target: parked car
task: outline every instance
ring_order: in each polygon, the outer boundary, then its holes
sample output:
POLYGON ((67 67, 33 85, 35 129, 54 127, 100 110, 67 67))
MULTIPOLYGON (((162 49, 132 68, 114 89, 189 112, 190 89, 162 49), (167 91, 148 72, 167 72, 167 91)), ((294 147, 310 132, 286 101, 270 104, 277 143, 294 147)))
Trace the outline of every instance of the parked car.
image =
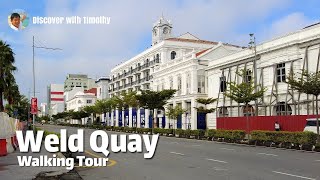
MULTIPOLYGON (((312 132, 317 133, 317 131, 316 118, 309 118, 311 119, 306 119, 307 123, 306 121, 306 127, 305 125, 304 131, 308 131, 312 132)), ((320 125, 320 120, 318 120, 319 122, 320 125)))

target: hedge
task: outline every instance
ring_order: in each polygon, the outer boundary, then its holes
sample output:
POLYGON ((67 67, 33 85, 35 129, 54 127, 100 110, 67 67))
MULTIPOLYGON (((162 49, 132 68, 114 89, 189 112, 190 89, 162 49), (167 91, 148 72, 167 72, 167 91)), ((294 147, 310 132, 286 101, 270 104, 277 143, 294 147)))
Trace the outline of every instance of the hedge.
MULTIPOLYGON (((121 132, 135 133, 144 134, 148 134, 153 132, 157 134, 169 136, 170 135, 174 135, 178 137, 187 138, 192 138, 201 139, 205 138, 209 140, 220 141, 235 143, 253 143, 256 145, 272 146, 288 148, 292 148, 310 150, 320 151, 320 144, 316 144, 317 134, 310 132, 302 132, 270 131, 262 131, 260 130, 252 131, 250 135, 250 142, 246 138, 246 132, 242 130, 224 130, 220 129, 198 130, 168 129, 156 128, 146 128, 124 127, 118 127, 98 125, 83 125, 75 124, 71 125, 69 124, 68 126, 83 128, 87 128, 102 129, 121 132)), ((52 132, 45 132, 45 134, 52 134, 52 132)))
POLYGON ((262 145, 269 145, 270 143, 274 143, 275 145, 279 145, 281 146, 285 144, 292 147, 292 146, 296 146, 301 148, 303 146, 312 146, 316 144, 317 134, 310 132, 285 132, 277 131, 279 132, 271 131, 252 131, 251 134, 251 140, 255 142, 255 144, 262 145))

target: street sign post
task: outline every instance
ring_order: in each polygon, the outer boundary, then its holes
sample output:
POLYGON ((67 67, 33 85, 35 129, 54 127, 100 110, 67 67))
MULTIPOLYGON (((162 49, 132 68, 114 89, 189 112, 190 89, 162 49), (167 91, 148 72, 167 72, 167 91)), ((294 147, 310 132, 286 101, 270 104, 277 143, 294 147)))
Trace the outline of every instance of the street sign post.
POLYGON ((37 105, 37 98, 32 98, 31 101, 31 114, 35 115, 35 113, 36 115, 38 110, 37 105))

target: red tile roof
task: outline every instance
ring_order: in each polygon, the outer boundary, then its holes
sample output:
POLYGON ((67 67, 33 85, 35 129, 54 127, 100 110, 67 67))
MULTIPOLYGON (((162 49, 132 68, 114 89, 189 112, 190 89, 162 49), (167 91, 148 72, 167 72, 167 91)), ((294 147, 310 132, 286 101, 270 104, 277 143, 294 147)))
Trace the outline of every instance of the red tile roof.
POLYGON ((91 93, 95 95, 96 97, 97 95, 97 88, 92 88, 83 92, 86 93, 91 93))
POLYGON ((209 50, 211 48, 207 49, 201 51, 197 53, 196 52, 196 57, 197 57, 209 50))
MULTIPOLYGON (((191 39, 177 38, 167 38, 169 39, 164 39, 170 41, 186 42, 196 43, 205 44, 209 44, 216 45, 219 43, 217 42, 212 41, 200 40, 191 39)), ((221 43, 226 46, 231 46, 240 48, 244 48, 242 47, 237 45, 233 45, 228 43, 221 43)))
POLYGON ((180 38, 167 38, 169 39, 164 39, 167 40, 172 41, 187 42, 197 43, 208 44, 218 44, 218 42, 215 42, 203 40, 188 39, 180 38))

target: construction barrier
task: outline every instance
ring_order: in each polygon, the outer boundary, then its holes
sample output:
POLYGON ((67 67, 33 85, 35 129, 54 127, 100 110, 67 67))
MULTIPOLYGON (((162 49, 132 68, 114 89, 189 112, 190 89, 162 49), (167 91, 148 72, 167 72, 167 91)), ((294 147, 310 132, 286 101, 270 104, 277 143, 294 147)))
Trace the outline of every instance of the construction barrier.
POLYGON ((15 152, 13 151, 18 148, 18 144, 16 136, 16 130, 22 130, 21 127, 19 120, 9 117, 8 114, 4 113, 5 112, 0 112, 0 156, 5 156, 9 153, 15 152))

